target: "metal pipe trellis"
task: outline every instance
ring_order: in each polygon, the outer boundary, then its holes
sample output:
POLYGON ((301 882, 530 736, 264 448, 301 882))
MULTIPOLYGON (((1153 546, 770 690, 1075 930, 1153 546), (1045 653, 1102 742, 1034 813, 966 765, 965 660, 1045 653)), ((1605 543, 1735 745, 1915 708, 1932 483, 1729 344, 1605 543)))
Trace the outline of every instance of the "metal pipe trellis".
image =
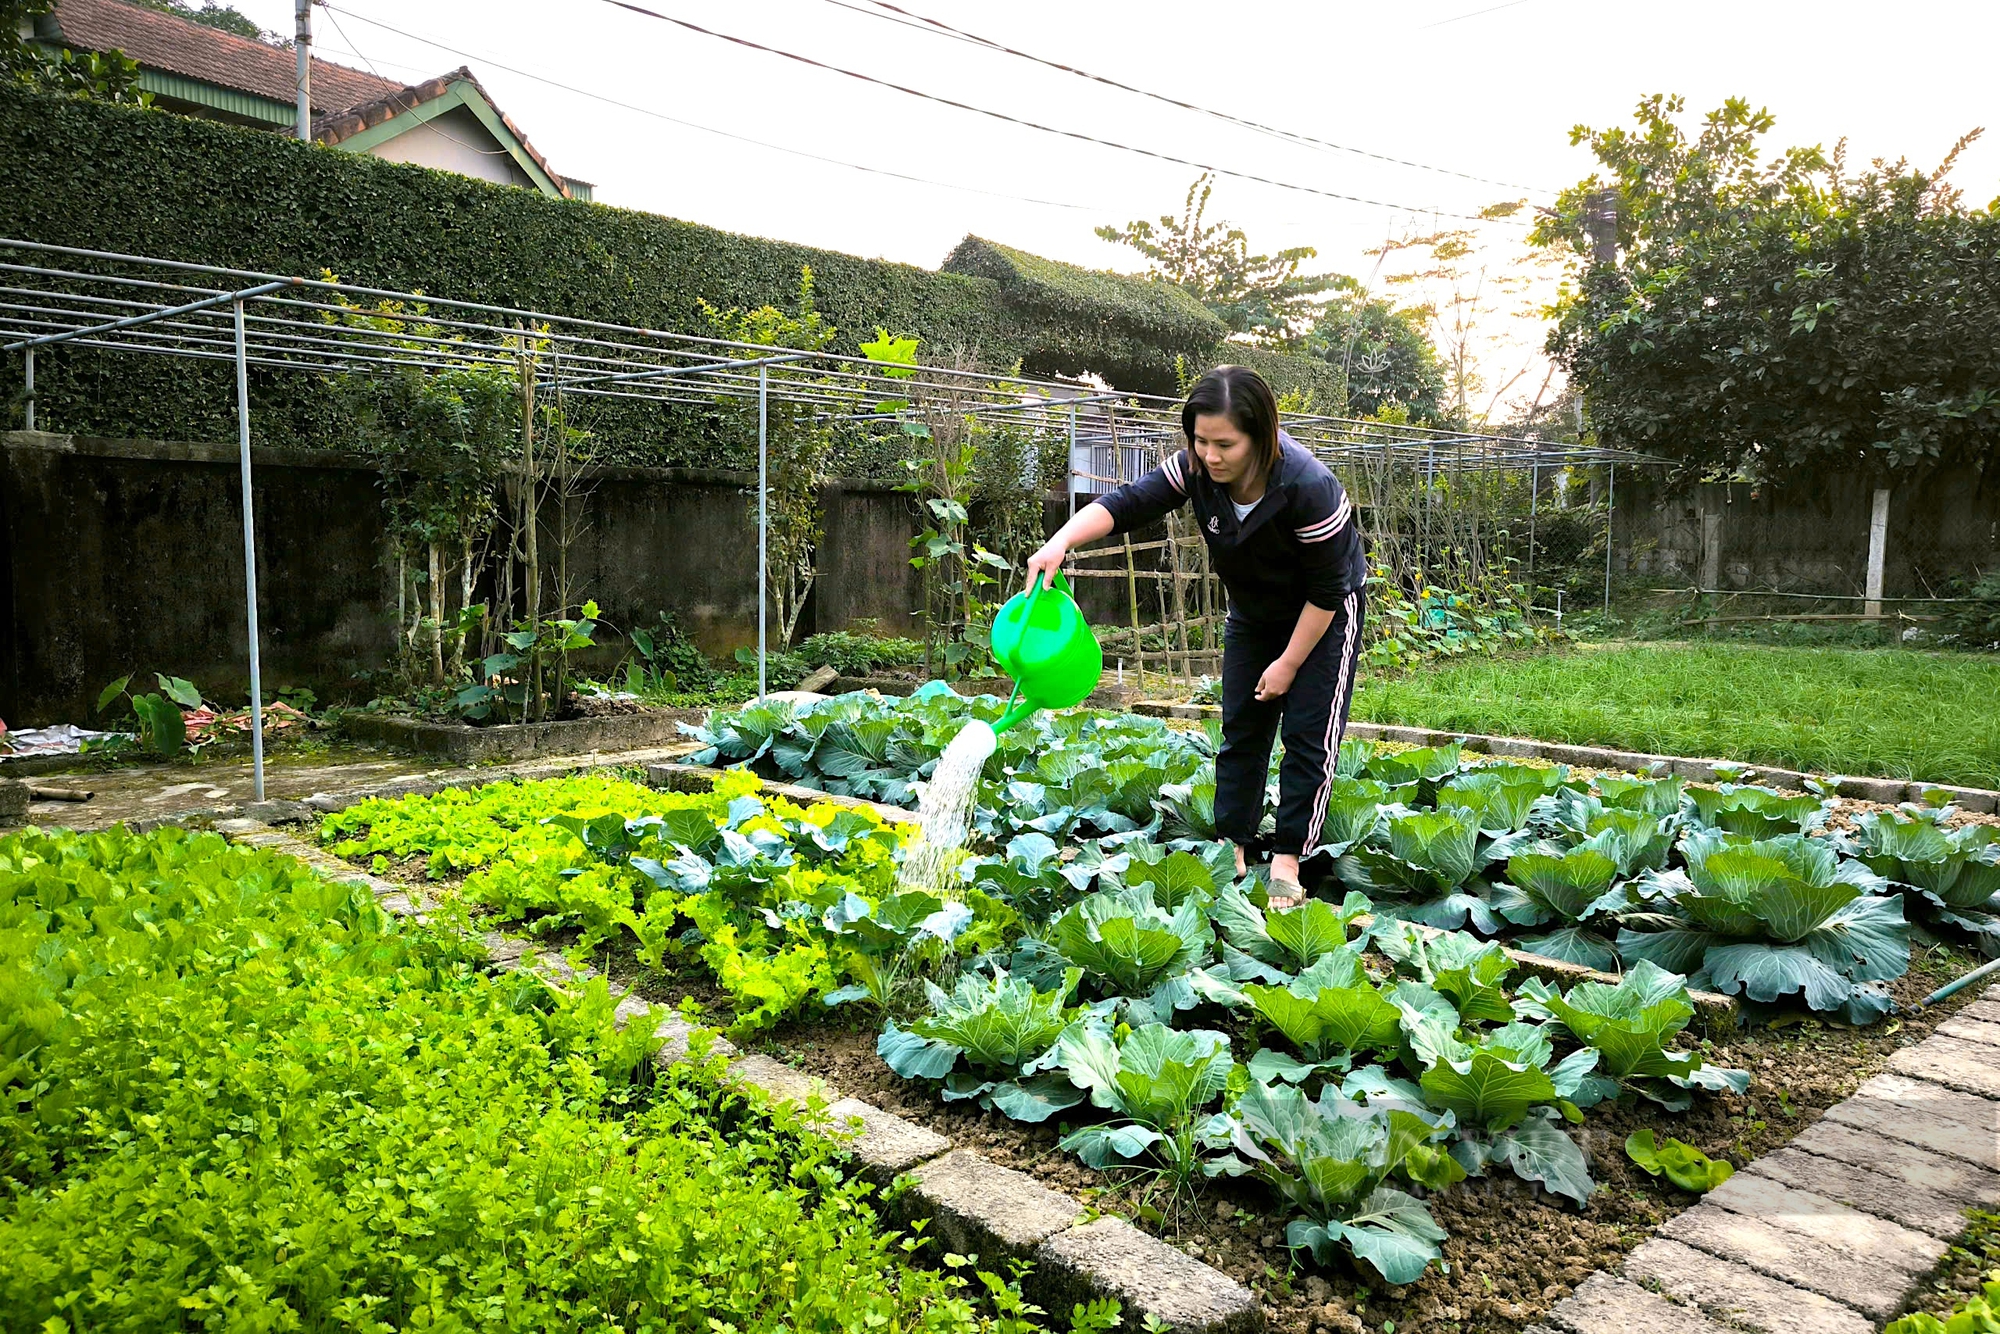
MULTIPOLYGON (((1180 400, 954 367, 884 364, 857 355, 783 348, 468 300, 0 237, 8 301, 0 304, 0 347, 22 353, 27 426, 48 427, 38 403, 38 350, 62 347, 233 362, 238 384, 239 445, 245 486, 246 597, 252 630, 253 724, 261 711, 249 481, 248 368, 332 375, 515 364, 523 326, 553 352, 532 367, 536 390, 687 405, 756 398, 759 424, 759 691, 768 689, 768 431, 773 400, 828 419, 866 424, 898 420, 874 405, 883 398, 918 402, 949 396, 969 417, 1007 421, 1081 444, 1080 407, 1111 419, 1126 448, 1170 448, 1179 442, 1180 400)), ((1308 414, 1286 416, 1286 430, 1332 467, 1421 466, 1431 488, 1441 472, 1531 470, 1537 484, 1545 467, 1659 462, 1629 451, 1308 414)), ((252 751, 261 756, 261 725, 256 725, 252 751)))

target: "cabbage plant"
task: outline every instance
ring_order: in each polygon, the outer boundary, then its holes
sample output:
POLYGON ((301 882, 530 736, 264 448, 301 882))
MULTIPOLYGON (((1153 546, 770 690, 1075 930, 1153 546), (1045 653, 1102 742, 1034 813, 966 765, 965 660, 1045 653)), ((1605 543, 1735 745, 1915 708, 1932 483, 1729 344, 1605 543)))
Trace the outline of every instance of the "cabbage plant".
POLYGON ((1906 818, 1893 812, 1875 812, 1857 820, 1857 839, 1861 862, 1903 891, 1906 904, 1914 902, 1925 917, 1957 926, 1990 939, 2000 939, 2000 840, 2000 827, 1973 824, 1946 830, 1933 812, 1906 818))
POLYGON ((1502 764, 1468 770, 1437 789, 1438 806, 1461 806, 1479 813, 1481 828, 1498 832, 1524 829, 1541 800, 1565 788, 1568 770, 1562 766, 1544 767, 1502 764))
POLYGON ((1436 1190, 1463 1178, 1463 1170, 1435 1143, 1451 1132, 1450 1118, 1360 1105, 1329 1084, 1314 1102, 1296 1087, 1250 1084, 1226 1122, 1226 1142, 1233 1151, 1208 1166, 1211 1174, 1255 1175, 1272 1186, 1301 1216, 1288 1222, 1287 1242, 1325 1264, 1341 1246, 1393 1285, 1414 1282, 1440 1254, 1446 1236, 1423 1201, 1387 1183, 1398 1175, 1436 1190))
POLYGON ((1613 917, 1631 906, 1631 894, 1616 885, 1620 863, 1599 843, 1593 842, 1564 850, 1546 843, 1513 855, 1508 862, 1508 879, 1533 906, 1534 914, 1516 913, 1512 919, 1523 925, 1541 925, 1553 920, 1561 924, 1555 931, 1517 940, 1520 949, 1606 971, 1616 966, 1617 957, 1613 940, 1586 922, 1613 917))
POLYGON ((1193 1007, 1197 997, 1187 973, 1207 962, 1214 942, 1203 893, 1190 896, 1171 912, 1159 906, 1149 883, 1099 892, 1076 903, 1050 927, 1046 943, 1104 994, 1119 999, 1129 1021, 1170 1020, 1173 1011, 1193 1007))
POLYGON ((962 901, 946 901, 926 891, 907 891, 887 896, 874 903, 849 892, 823 911, 821 923, 845 952, 843 965, 851 983, 827 993, 822 1002, 829 1007, 864 1001, 886 1012, 895 1002, 913 968, 941 957, 973 922, 974 910, 962 901))
POLYGON ((1480 810, 1448 805, 1432 810, 1389 815, 1383 834, 1337 859, 1336 873, 1345 885, 1371 895, 1379 911, 1443 929, 1456 929, 1470 920, 1479 931, 1495 935, 1505 928, 1504 913, 1515 906, 1510 890, 1496 903, 1492 889, 1477 877, 1489 866, 1534 841, 1531 830, 1483 830, 1480 810), (1416 902, 1394 902, 1399 898, 1414 898, 1416 902))
POLYGON ((1160 817, 1160 832, 1172 842, 1210 842, 1218 837, 1215 822, 1215 772, 1212 764, 1203 764, 1186 782, 1162 784, 1154 805, 1160 817))
POLYGON ((1324 1069, 1348 1070, 1353 1053, 1370 1050, 1393 1053, 1402 1045, 1401 1012, 1368 978, 1358 953, 1342 945, 1323 954, 1298 976, 1280 985, 1246 984, 1241 988, 1244 1002, 1261 1024, 1280 1033, 1304 1059, 1298 1062, 1268 1048, 1252 1058, 1248 1068, 1253 1079, 1281 1078, 1296 1082, 1324 1069))
POLYGON ((930 1012, 902 1029, 891 1019, 878 1039, 877 1054, 899 1077, 943 1080, 942 1095, 946 1100, 974 1099, 1019 1121, 1039 1122, 1082 1101, 1085 1094, 1063 1075, 1046 1073, 1056 1064, 1058 1040, 1075 1025, 1102 1024, 1092 1011, 1067 1004, 1083 976, 1080 969, 1069 969, 1055 989, 1040 992, 1030 983, 996 968, 990 977, 968 970, 950 993, 926 981, 930 1012))
POLYGON ((1671 776, 1654 779, 1611 775, 1602 775, 1592 780, 1592 787, 1605 806, 1660 817, 1675 815, 1681 809, 1685 783, 1679 776, 1671 776))
POLYGON ((1564 1119, 1581 1120, 1580 1107, 1594 1103, 1616 1089, 1592 1077, 1599 1053, 1585 1046, 1557 1063, 1547 1027, 1517 1020, 1476 1036, 1476 1041, 1449 1033, 1431 1010, 1416 1016, 1410 1026, 1411 1047, 1427 1066, 1419 1082, 1428 1105, 1452 1112, 1460 1129, 1450 1152, 1469 1175, 1480 1176, 1492 1165, 1505 1165, 1522 1178, 1584 1205, 1595 1188, 1585 1156, 1559 1124, 1564 1119))
POLYGON ((1132 1160, 1152 1149, 1182 1181, 1198 1167, 1203 1133, 1209 1128, 1200 1114, 1225 1091, 1234 1064, 1227 1035, 1209 1030, 1178 1030, 1159 1023, 1134 1028, 1120 1043, 1100 1027, 1076 1026, 1059 1039, 1057 1061, 1075 1086, 1088 1091, 1092 1103, 1125 1119, 1111 1124, 1086 1127, 1064 1138, 1058 1147, 1078 1154, 1089 1167, 1103 1169, 1115 1157, 1132 1160))
POLYGON ((1669 1043, 1684 1030, 1694 1013, 1684 978, 1641 959, 1613 985, 1593 982, 1579 983, 1566 994, 1535 977, 1524 982, 1514 1008, 1526 1017, 1555 1019, 1578 1041, 1598 1051, 1602 1076, 1675 1112, 1688 1109, 1693 1088, 1742 1093, 1748 1089, 1748 1072, 1707 1065, 1697 1053, 1669 1050, 1669 1043))
POLYGON ((1688 788, 1684 795, 1684 808, 1695 822, 1723 832, 1761 838, 1810 832, 1824 824, 1830 807, 1822 798, 1807 794, 1784 794, 1762 786, 1724 783, 1712 788, 1688 788))
POLYGON ((1651 883, 1664 894, 1660 910, 1619 931, 1618 954, 1630 966, 1644 959, 1690 979, 1688 984, 1771 1003, 1797 994, 1814 1010, 1839 1012, 1849 1023, 1866 1024, 1888 1012, 1892 1003, 1884 983, 1902 975, 1909 965, 1909 929, 1900 897, 1880 895, 1886 883, 1862 863, 1842 859, 1822 840, 1795 834, 1761 841, 1703 830, 1682 840, 1686 869, 1656 876, 1651 883))
POLYGON ((1356 845, 1365 842, 1377 832, 1383 819, 1382 807, 1389 801, 1390 790, 1387 784, 1369 779, 1353 777, 1336 777, 1329 785, 1329 793, 1323 814, 1319 843, 1310 852, 1338 857, 1356 845))
POLYGON ((1413 805, 1429 804, 1435 801, 1439 784, 1459 773, 1466 765, 1465 757, 1456 742, 1441 746, 1416 748, 1393 753, 1373 754, 1367 760, 1362 771, 1369 777, 1380 780, 1399 792, 1395 795, 1413 805))
POLYGON ((1371 911, 1372 905, 1364 895, 1350 891, 1340 905, 1309 897, 1291 909, 1267 913, 1255 906, 1237 886, 1226 886, 1211 905, 1210 914, 1225 936, 1225 963, 1232 950, 1265 967, 1261 969, 1237 967, 1232 975, 1240 977, 1254 976, 1273 982, 1305 970, 1323 956, 1348 944, 1355 921, 1371 911))

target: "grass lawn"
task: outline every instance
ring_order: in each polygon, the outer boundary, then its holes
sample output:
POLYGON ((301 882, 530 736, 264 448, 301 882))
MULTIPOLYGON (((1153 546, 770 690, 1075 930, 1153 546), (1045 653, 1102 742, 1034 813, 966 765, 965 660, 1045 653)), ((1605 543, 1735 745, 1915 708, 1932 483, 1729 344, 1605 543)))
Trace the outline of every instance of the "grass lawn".
POLYGON ((1612 645, 1515 658, 1450 661, 1390 679, 1363 679, 1351 711, 1355 719, 1691 756, 1723 758, 1811 771, 2000 787, 2000 657, 1890 649, 1835 649, 1677 643, 1612 645))

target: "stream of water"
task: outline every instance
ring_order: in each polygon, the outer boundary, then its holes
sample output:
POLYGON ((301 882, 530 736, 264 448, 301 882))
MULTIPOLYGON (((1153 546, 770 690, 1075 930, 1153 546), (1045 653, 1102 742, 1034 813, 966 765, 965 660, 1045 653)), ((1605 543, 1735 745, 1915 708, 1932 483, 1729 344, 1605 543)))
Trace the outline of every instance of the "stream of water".
POLYGON ((905 888, 928 891, 948 900, 957 898, 950 876, 951 855, 964 845, 972 816, 981 768, 997 747, 997 736, 989 724, 975 719, 964 726, 943 751, 919 801, 919 838, 906 855, 900 878, 905 888))

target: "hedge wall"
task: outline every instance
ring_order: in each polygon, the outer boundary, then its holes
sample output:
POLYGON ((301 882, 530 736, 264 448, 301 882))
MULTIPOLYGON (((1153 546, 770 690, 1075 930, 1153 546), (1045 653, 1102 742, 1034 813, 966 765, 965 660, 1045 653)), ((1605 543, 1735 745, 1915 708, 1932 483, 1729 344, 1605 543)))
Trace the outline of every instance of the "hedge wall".
MULTIPOLYGON (((699 299, 723 306, 790 305, 803 265, 813 267, 820 310, 855 342, 881 325, 940 344, 973 346, 991 363, 1053 368, 1064 348, 1081 347, 1059 369, 1093 370, 1130 389, 1158 389, 1157 372, 1180 352, 1197 362, 1214 359, 1213 317, 1177 290, 1058 265, 1007 251, 1040 277, 1033 291, 986 276, 936 271, 736 234, 637 211, 567 200, 167 113, 38 95, 0 86, 0 235, 270 272, 314 275, 324 267, 355 283, 655 327, 700 329, 699 299)), ((232 370, 226 365, 75 350, 38 357, 38 412, 43 429, 112 436, 225 441, 234 437, 232 370)), ((614 458, 656 464, 725 465, 732 447, 651 404, 597 399, 590 423, 614 458)), ((329 391, 308 376, 253 372, 253 411, 267 443, 307 446, 341 444, 343 427, 329 391)), ((0 360, 8 427, 19 424, 20 359, 0 360)))
POLYGON ((1192 371, 1226 361, 1255 367, 1279 391, 1311 391, 1317 411, 1339 414, 1346 403, 1342 373, 1320 360, 1227 343, 1228 326, 1183 289, 1157 280, 1081 268, 968 235, 944 262, 943 272, 992 279, 1024 342, 1023 367, 1031 374, 1065 376, 1094 372, 1121 388, 1173 396, 1177 389, 1177 356, 1192 371))

